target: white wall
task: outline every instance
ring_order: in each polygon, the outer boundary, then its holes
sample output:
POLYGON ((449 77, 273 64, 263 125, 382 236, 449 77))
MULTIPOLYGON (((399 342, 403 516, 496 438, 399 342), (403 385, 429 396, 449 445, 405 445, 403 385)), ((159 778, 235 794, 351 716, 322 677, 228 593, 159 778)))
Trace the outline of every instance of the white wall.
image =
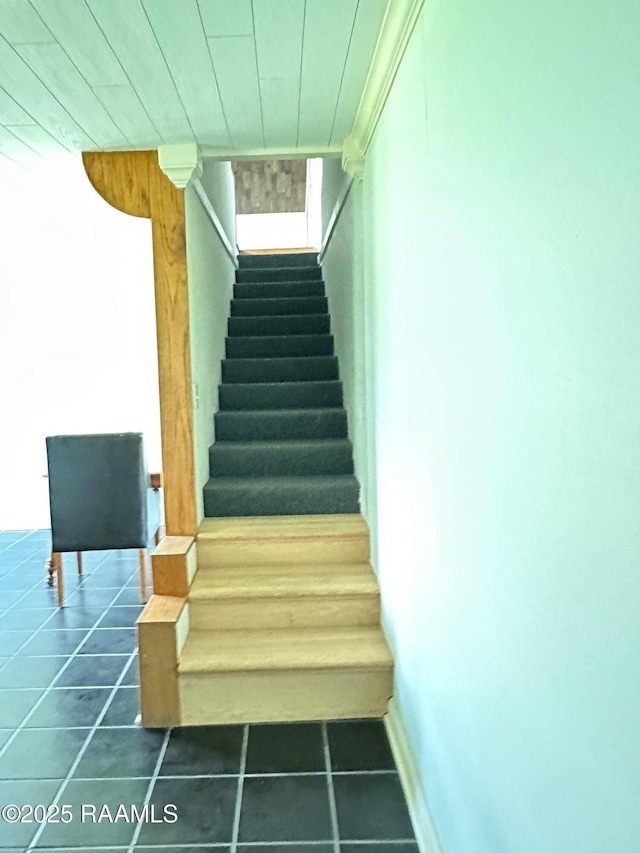
MULTIPOLYGON (((193 188, 188 188, 185 195, 185 207, 189 300, 192 378, 197 391, 198 400, 194 415, 194 444, 196 475, 196 496, 200 520, 204 517, 202 489, 209 478, 209 465, 208 450, 214 441, 213 415, 218 409, 218 386, 221 380, 221 368, 235 274, 235 266, 207 215, 193 188)), ((205 160, 202 183, 232 246, 235 246, 235 202, 231 163, 205 160)))
POLYGON ((0 386, 3 398, 0 432, 0 529, 49 527, 49 519, 45 436, 50 434, 131 431, 144 431, 150 470, 161 470, 151 235, 150 221, 119 213, 102 200, 88 182, 79 157, 48 160, 27 170, 2 169, 0 203, 0 386))
POLYGON ((237 223, 238 245, 241 250, 255 250, 280 248, 284 249, 306 247, 308 243, 307 217, 305 212, 292 213, 260 214, 237 214, 237 223))
POLYGON ((365 237, 365 324, 370 396, 375 499, 369 514, 374 530, 385 620, 396 654, 396 695, 444 853, 595 853, 636 850, 640 836, 640 681, 637 676, 640 657, 640 460, 640 347, 638 114, 640 5, 630 0, 581 3, 438 0, 426 4, 367 156, 363 205, 365 237))
POLYGON ((347 176, 342 168, 342 163, 340 158, 325 158, 323 163, 321 201, 322 235, 324 236, 344 181, 347 176))
MULTIPOLYGON (((322 259, 322 267, 328 301, 335 352, 339 362, 339 377, 343 384, 344 403, 348 420, 348 433, 354 448, 354 470, 360 485, 360 506, 365 514, 370 507, 371 491, 369 487, 369 459, 366 429, 366 404, 369 379, 366 373, 364 342, 365 331, 363 258, 362 253, 362 184, 353 182, 339 219, 322 259)), ((326 160, 323 175, 322 204, 322 218, 325 230, 347 178, 339 160, 326 160)))

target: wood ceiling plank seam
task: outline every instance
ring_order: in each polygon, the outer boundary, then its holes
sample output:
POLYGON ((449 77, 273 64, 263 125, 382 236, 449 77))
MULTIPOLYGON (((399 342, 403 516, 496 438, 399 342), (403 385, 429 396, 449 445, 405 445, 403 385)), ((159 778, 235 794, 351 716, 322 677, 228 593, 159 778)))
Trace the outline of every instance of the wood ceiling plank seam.
POLYGON ((107 36, 86 0, 81 0, 91 16, 102 36, 112 53, 116 61, 121 69, 125 79, 140 103, 141 107, 154 128, 158 136, 162 143, 167 142, 148 110, 134 83, 120 58, 109 42, 107 36))
POLYGON ((366 5, 360 4, 360 12, 356 18, 351 48, 347 57, 342 88, 338 101, 330 145, 341 145, 353 126, 379 38, 382 24, 389 0, 367 0, 366 5))
POLYGON ((352 46, 354 33, 360 7, 360 0, 357 0, 356 7, 353 20, 343 67, 341 76, 340 83, 335 105, 330 132, 326 142, 327 146, 330 145, 334 130, 338 108, 344 83, 348 59, 352 46))
POLYGON ((298 148, 296 138, 298 113, 296 99, 298 91, 298 84, 296 78, 261 78, 260 82, 265 105, 265 135, 268 148, 275 149, 285 147, 298 148), (290 114, 284 111, 284 109, 288 109, 290 114))
POLYGON ((148 115, 137 93, 130 84, 109 86, 97 86, 92 88, 97 97, 134 148, 143 149, 156 148, 165 141, 148 115))
MULTIPOLYGON (((21 93, 27 89, 26 98, 30 97, 29 90, 31 90, 36 98, 42 97, 35 92, 38 87, 45 93, 45 99, 49 98, 54 106, 54 112, 58 109, 69 119, 63 123, 67 133, 75 132, 74 128, 79 131, 84 140, 75 141, 71 146, 50 115, 48 118, 57 132, 52 134, 65 147, 71 150, 78 150, 83 148, 98 147, 96 140, 78 123, 63 105, 8 42, 0 36, 0 65, 3 69, 4 81, 10 74, 21 93), (13 59, 15 63, 13 75, 6 59, 13 59), (35 81, 36 87, 26 85, 25 73, 29 83, 35 81), (4 52, 4 62, 1 56, 4 52)), ((29 114, 42 113, 40 109, 33 110, 25 108, 24 100, 18 104, 29 114)), ((38 122, 44 127, 40 118, 38 122)))
POLYGON ((234 148, 234 142, 225 108, 215 67, 212 57, 200 6, 198 0, 196 0, 196 7, 203 33, 212 72, 215 81, 221 108, 224 119, 230 146, 234 148))
POLYGON ((294 150, 297 145, 300 70, 305 7, 305 0, 270 0, 253 6, 258 70, 262 98, 265 145, 269 148, 286 147, 294 150), (292 73, 291 68, 298 70, 292 73))
POLYGON ((25 169, 25 167, 20 163, 12 158, 1 150, 0 151, 0 158, 4 158, 0 162, 5 166, 7 165, 2 161, 6 161, 12 164, 12 166, 21 169, 25 169))
POLYGON ((0 127, 0 150, 13 161, 24 168, 28 167, 37 159, 42 159, 41 155, 30 146, 11 133, 8 128, 0 127))
POLYGON ((115 54, 133 88, 137 93, 149 117, 166 143, 175 129, 182 142, 194 134, 161 50, 139 0, 130 6, 127 0, 98 0, 85 0, 90 11, 115 54), (129 15, 129 27, 123 29, 121 22, 125 9, 129 15), (166 130, 171 127, 171 134, 166 130))
POLYGON ((302 88, 302 74, 304 55, 305 40, 307 25, 307 0, 304 0, 304 10, 302 40, 300 55, 300 61, 298 77, 299 82, 298 91, 298 109, 297 120, 296 143, 296 147, 299 146, 300 122, 300 111, 302 88))
MULTIPOLYGON (((153 33, 188 119, 193 134, 198 142, 214 141, 219 143, 219 140, 202 139, 208 136, 208 128, 194 126, 194 119, 200 120, 203 104, 202 99, 197 101, 193 99, 194 88, 181 77, 182 65, 181 61, 185 55, 184 51, 174 58, 173 64, 162 43, 156 28, 158 22, 165 23, 163 18, 157 17, 155 27, 149 13, 149 0, 141 0, 141 4, 153 33)), ((217 126, 213 118, 217 106, 223 119, 224 115, 220 96, 212 66, 203 26, 199 16, 199 11, 195 0, 181 0, 180 15, 187 23, 188 2, 191 2, 191 10, 196 10, 198 14, 198 23, 203 44, 199 48, 204 47, 206 58, 213 80, 217 97, 217 105, 215 100, 209 102, 209 106, 213 107, 211 114, 217 133, 217 126)), ((166 44, 175 50, 178 43, 175 29, 166 34, 166 44)), ((226 138, 220 144, 226 144, 229 140, 229 134, 225 122, 226 138)), ((203 84, 197 91, 201 92, 208 88, 203 84)), ((189 55, 193 57, 195 50, 195 43, 189 55)), ((157 13, 157 6, 152 7, 157 13)))
POLYGON ((258 128, 264 148, 259 82, 257 74, 255 43, 251 35, 210 38, 206 39, 215 70, 225 111, 234 148, 250 145, 255 142, 258 128))
POLYGON ((258 89, 258 93, 260 105, 260 110, 262 129, 262 137, 263 145, 266 149, 266 140, 264 116, 262 97, 262 92, 260 84, 260 78, 258 60, 258 56, 256 38, 254 8, 253 6, 254 0, 251 0, 252 35, 254 43, 255 63, 256 74, 258 89))
POLYGON ((241 36, 251 35, 253 30, 253 15, 252 0, 235 0, 231 3, 227 0, 198 0, 198 4, 206 37, 211 38, 241 36), (226 14, 227 20, 221 21, 226 14), (232 23, 228 24, 230 18, 232 23))
POLYGON ((358 0, 307 0, 307 17, 305 31, 305 49, 301 73, 300 118, 300 130, 298 140, 300 146, 323 143, 330 138, 331 126, 357 12, 358 0), (325 20, 329 22, 330 26, 325 26, 325 20), (318 69, 323 69, 323 73, 318 73, 318 69))
POLYGON ((28 124, 37 123, 37 120, 14 99, 12 95, 0 86, 0 125, 5 126, 9 125, 16 126, 20 124, 28 124), (23 116, 29 120, 24 122, 23 116), (6 117, 8 111, 9 118, 6 117), (16 111, 11 113, 12 109, 16 111))
POLYGON ((264 78, 291 78, 296 76, 291 69, 299 65, 301 52, 304 23, 304 0, 262 0, 258 5, 254 4, 255 37, 258 59, 259 77, 264 78))
POLYGON ((44 23, 41 18, 27 0, 2 0, 0 7, 0 32, 9 44, 42 43, 55 43, 55 36, 44 23))
MULTIPOLYGON (((94 94, 96 98, 112 121, 114 125, 122 135, 128 145, 133 146, 137 145, 134 141, 128 134, 123 131, 116 118, 103 102, 99 98, 95 90, 97 87, 91 84, 82 70, 51 27, 47 23, 34 5, 34 0, 29 0, 36 14, 43 20, 43 24, 52 32, 53 32, 59 46, 68 59, 70 64, 75 68, 80 78, 84 80, 87 86, 94 94)), ((125 80, 128 79, 120 63, 115 54, 111 49, 109 44, 96 22, 84 0, 80 0, 81 6, 79 7, 85 9, 98 30, 108 49, 121 70, 125 80)), ((49 10, 50 13, 53 8, 53 4, 52 0, 43 0, 46 4, 44 8, 49 10)), ((71 0, 64 0, 68 4, 71 0)))
POLYGON ((39 124, 34 124, 30 125, 5 126, 11 133, 30 147, 37 153, 44 157, 44 152, 64 152, 66 156, 71 156, 75 152, 70 152, 67 148, 57 141, 53 135, 39 124))
POLYGON ((56 44, 19 45, 16 49, 22 58, 76 121, 80 110, 88 110, 93 125, 92 132, 96 137, 96 142, 102 150, 127 145, 127 139, 104 108, 89 85, 60 45, 56 44), (105 127, 99 129, 95 123, 100 118, 105 127))
POLYGON ((126 74, 119 60, 84 0, 28 0, 36 13, 50 31, 91 88, 102 85, 121 85, 127 82, 126 74))
POLYGON ((139 4, 147 20, 150 29, 159 51, 168 74, 173 84, 176 95, 181 105, 191 132, 194 138, 197 138, 194 128, 187 109, 181 96, 174 76, 169 65, 167 58, 160 44, 156 33, 152 24, 145 6, 143 0, 139 0, 139 4))

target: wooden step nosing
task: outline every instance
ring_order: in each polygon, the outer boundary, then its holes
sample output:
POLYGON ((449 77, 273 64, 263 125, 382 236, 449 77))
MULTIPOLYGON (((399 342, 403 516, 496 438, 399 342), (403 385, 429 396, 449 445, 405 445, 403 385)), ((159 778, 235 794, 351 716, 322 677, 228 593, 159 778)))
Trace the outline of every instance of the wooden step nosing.
POLYGON ((280 665, 273 661, 268 661, 263 665, 249 665, 245 667, 237 665, 222 666, 219 664, 199 667, 181 663, 178 666, 178 674, 193 676, 214 676, 218 673, 232 673, 245 674, 270 672, 279 673, 308 671, 329 673, 337 671, 368 672, 387 672, 394 667, 393 660, 384 658, 367 662, 360 661, 354 662, 319 662, 301 661, 299 665, 292 663, 280 665))
POLYGON ((223 535, 212 532, 198 533, 196 537, 197 542, 207 543, 212 542, 239 543, 237 542, 262 544, 266 542, 272 542, 276 543, 332 541, 356 542, 368 538, 368 532, 363 531, 362 533, 344 534, 321 534, 280 535, 243 536, 239 534, 223 535))
POLYGON ((232 601, 254 603, 260 600, 269 601, 293 600, 298 601, 306 599, 325 601, 329 600, 346 601, 378 599, 380 595, 378 588, 372 589, 352 590, 345 592, 331 590, 326 592, 318 590, 294 590, 290 589, 282 591, 264 589, 260 590, 234 589, 221 590, 217 589, 193 589, 189 592, 188 601, 195 604, 203 602, 220 601, 232 601))

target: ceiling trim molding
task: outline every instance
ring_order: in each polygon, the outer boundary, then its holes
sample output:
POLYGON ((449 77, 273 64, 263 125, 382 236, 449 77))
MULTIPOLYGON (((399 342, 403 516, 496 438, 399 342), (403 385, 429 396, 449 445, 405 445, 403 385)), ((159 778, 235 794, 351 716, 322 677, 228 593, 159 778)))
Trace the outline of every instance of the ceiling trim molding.
POLYGON ((343 146, 347 161, 365 157, 395 78, 398 69, 424 4, 425 0, 389 0, 364 88, 352 129, 343 146))
POLYGON ((246 148, 230 149, 220 149, 204 146, 201 150, 202 158, 220 160, 253 160, 308 159, 340 156, 342 152, 342 146, 311 147, 302 147, 260 148, 250 149, 246 148))
POLYGON ((199 180, 202 174, 202 158, 198 147, 195 142, 178 144, 162 145, 158 148, 158 163, 162 171, 176 187, 183 190, 195 181, 199 180))
POLYGON ((364 176, 365 162, 364 156, 358 147, 354 145, 352 140, 349 139, 345 141, 342 158, 342 168, 353 180, 362 181, 364 176))

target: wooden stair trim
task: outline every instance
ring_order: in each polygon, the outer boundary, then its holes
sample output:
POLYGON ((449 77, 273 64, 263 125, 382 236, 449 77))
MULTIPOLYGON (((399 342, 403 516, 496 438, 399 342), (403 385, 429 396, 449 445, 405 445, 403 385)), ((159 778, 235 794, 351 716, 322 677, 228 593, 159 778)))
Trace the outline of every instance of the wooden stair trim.
POLYGON ((154 587, 154 591, 157 595, 173 597, 186 597, 197 570, 197 558, 196 541, 194 537, 182 536, 165 536, 154 550, 151 558, 154 587))
POLYGON ((196 675, 182 675, 180 679, 180 694, 183 725, 284 722, 383 717, 393 688, 393 671, 355 671, 351 670, 329 671, 306 671, 301 672, 219 673, 209 679, 196 675))
POLYGON ((268 541, 294 541, 310 539, 361 538, 370 536, 363 516, 356 514, 343 515, 277 516, 230 518, 206 518, 201 524, 197 534, 198 539, 225 542, 249 541, 253 542, 268 541))
POLYGON ((202 569, 189 590, 189 600, 196 601, 237 599, 292 598, 321 598, 367 596, 379 597, 379 589, 371 567, 361 564, 348 564, 329 569, 319 564, 301 572, 300 566, 229 568, 225 567, 202 569), (312 571, 317 567, 321 571, 312 571))
POLYGON ((381 627, 365 628, 286 629, 203 631, 191 631, 178 666, 180 674, 185 673, 287 671, 311 670, 378 669, 385 670, 393 666, 393 660, 381 627))
POLYGON ((178 661, 186 643, 189 630, 188 609, 185 598, 153 595, 145 607, 137 622, 138 636, 142 722, 145 727, 167 727, 179 724, 181 716, 178 677, 178 661))

